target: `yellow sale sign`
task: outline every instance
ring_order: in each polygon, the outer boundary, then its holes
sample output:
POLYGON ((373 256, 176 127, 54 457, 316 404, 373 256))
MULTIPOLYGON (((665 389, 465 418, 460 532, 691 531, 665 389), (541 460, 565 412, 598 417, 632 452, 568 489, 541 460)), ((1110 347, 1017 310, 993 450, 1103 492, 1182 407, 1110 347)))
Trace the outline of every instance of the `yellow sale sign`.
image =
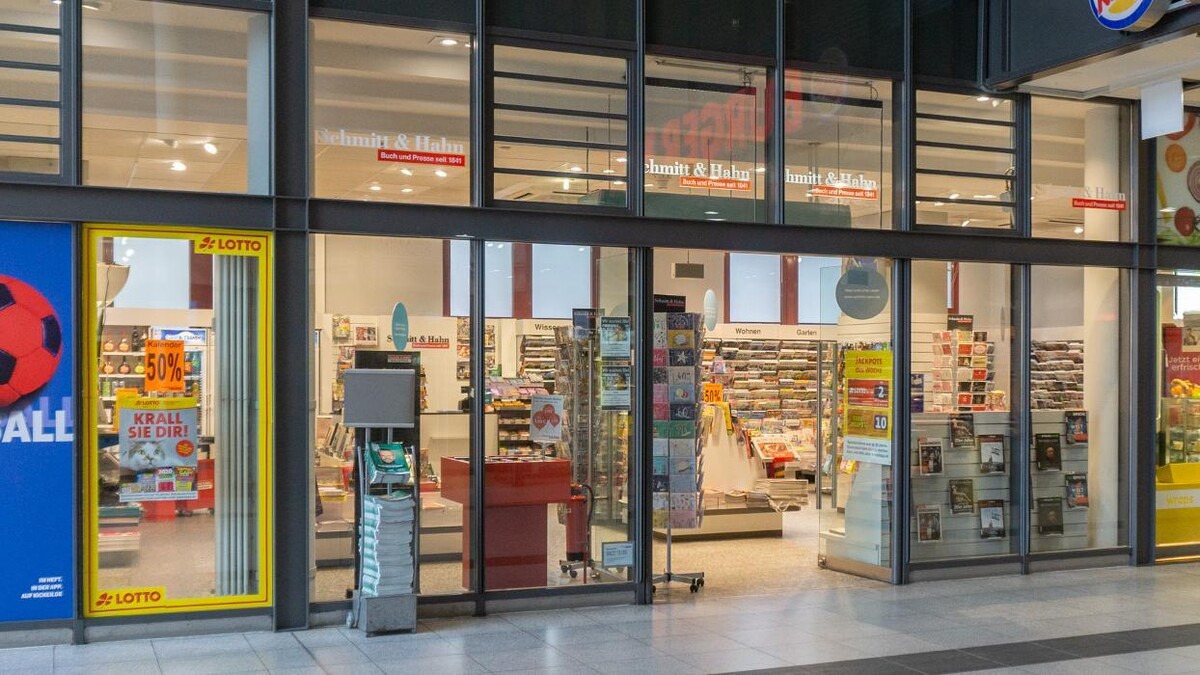
POLYGON ((892 397, 893 353, 889 350, 872 351, 849 351, 845 353, 844 412, 844 425, 845 439, 843 449, 843 459, 879 464, 889 464, 891 460, 892 444, 892 397))

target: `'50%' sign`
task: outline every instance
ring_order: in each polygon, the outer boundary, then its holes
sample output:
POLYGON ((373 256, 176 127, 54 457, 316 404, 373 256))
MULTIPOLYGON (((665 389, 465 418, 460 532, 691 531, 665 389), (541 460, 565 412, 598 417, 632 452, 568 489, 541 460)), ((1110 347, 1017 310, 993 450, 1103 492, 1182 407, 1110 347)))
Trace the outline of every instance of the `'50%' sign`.
POLYGON ((145 387, 146 392, 181 392, 185 391, 184 354, 184 342, 180 340, 146 340, 145 387))

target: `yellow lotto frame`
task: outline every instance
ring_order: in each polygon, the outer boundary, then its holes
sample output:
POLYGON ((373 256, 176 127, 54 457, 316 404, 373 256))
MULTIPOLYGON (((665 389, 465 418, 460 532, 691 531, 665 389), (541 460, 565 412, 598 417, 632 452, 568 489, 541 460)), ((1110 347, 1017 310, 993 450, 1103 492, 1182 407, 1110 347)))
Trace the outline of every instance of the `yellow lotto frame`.
POLYGON ((271 235, 253 231, 108 224, 86 224, 83 229, 85 251, 83 281, 86 334, 79 363, 82 407, 82 427, 86 432, 83 490, 85 573, 83 577, 84 617, 143 615, 227 609, 270 607, 273 600, 273 454, 274 405, 273 400, 273 252, 271 235), (256 475, 258 492, 257 552, 259 564, 259 588, 256 594, 212 597, 168 598, 162 588, 101 588, 99 582, 99 505, 98 501, 99 455, 97 423, 99 380, 96 364, 100 359, 98 325, 95 315, 97 248, 99 240, 108 237, 135 237, 194 241, 197 254, 251 256, 258 260, 258 319, 259 325, 257 376, 261 385, 258 471, 256 475))

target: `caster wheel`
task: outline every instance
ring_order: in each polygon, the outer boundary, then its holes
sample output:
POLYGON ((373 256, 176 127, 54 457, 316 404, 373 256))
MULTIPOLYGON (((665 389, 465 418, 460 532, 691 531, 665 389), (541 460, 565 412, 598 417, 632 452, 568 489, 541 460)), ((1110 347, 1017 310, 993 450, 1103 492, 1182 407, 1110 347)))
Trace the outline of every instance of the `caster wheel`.
POLYGON ((694 582, 690 585, 689 589, 691 593, 696 593, 699 589, 698 585, 694 582))
POLYGON ((573 579, 578 577, 578 571, 573 569, 569 572, 570 577, 573 579))
POLYGON ((568 566, 564 565, 563 565, 561 566, 560 566, 562 573, 567 573, 569 570, 568 566))
POLYGON ((697 581, 698 586, 701 588, 703 588, 705 584, 705 580, 701 579, 697 581))
POLYGON ((651 591, 652 595, 655 595, 657 591, 657 587, 656 586, 652 586, 651 591))

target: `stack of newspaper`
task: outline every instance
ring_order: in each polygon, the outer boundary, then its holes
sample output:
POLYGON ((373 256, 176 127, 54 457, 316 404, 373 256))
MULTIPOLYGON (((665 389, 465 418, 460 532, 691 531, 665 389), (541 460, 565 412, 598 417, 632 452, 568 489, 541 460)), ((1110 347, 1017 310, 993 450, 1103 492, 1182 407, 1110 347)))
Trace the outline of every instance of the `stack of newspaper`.
POLYGON ((400 492, 390 496, 365 496, 362 517, 362 574, 361 591, 365 597, 374 597, 413 593, 414 571, 413 533, 414 517, 414 501, 410 493, 400 492))

